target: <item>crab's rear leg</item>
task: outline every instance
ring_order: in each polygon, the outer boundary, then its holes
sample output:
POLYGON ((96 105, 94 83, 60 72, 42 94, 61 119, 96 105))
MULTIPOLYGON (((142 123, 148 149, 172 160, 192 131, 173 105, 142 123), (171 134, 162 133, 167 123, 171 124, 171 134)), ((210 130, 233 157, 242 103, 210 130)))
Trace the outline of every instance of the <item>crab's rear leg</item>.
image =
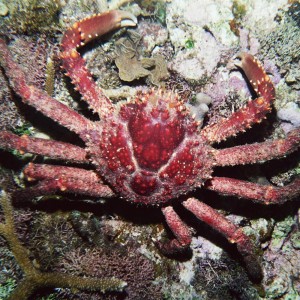
POLYGON ((210 226, 222 234, 230 242, 236 244, 239 252, 242 256, 244 260, 247 270, 252 279, 258 282, 261 281, 263 276, 261 267, 259 262, 255 253, 255 248, 252 242, 247 235, 243 233, 242 229, 236 226, 225 218, 225 217, 209 206, 201 202, 194 198, 190 198, 183 202, 184 207, 193 213, 196 217, 210 226))
POLYGON ((28 181, 39 181, 37 184, 30 188, 21 191, 17 191, 16 194, 23 199, 27 197, 34 197, 39 196, 59 193, 63 192, 68 193, 74 193, 96 197, 111 197, 115 195, 113 191, 106 185, 102 181, 94 171, 71 167, 37 164, 29 163, 23 172, 28 181))
POLYGON ((18 150, 21 154, 28 153, 46 156, 50 158, 57 159, 65 160, 71 162, 84 163, 88 163, 87 153, 84 149, 74 145, 57 141, 31 137, 26 135, 18 136, 10 132, 6 131, 2 131, 0 134, 0 148, 8 150, 13 149, 18 150))
POLYGON ((63 66, 67 72, 67 75, 71 78, 73 83, 89 105, 96 112, 102 117, 110 113, 113 108, 111 101, 105 96, 100 88, 96 84, 92 78, 91 74, 86 68, 84 59, 79 54, 76 49, 84 45, 90 41, 98 37, 115 29, 125 26, 135 26, 137 22, 135 16, 130 13, 125 11, 114 10, 101 14, 92 16, 75 23, 71 28, 67 30, 63 37, 61 44, 62 51, 61 53, 61 57, 63 61, 63 66))
POLYGON ((257 94, 258 98, 249 101, 247 105, 235 112, 229 117, 209 126, 205 127, 201 133, 206 140, 212 143, 224 140, 231 136, 233 136, 240 132, 245 131, 245 129, 249 128, 254 124, 260 122, 271 109, 271 107, 275 98, 275 89, 269 77, 264 70, 260 62, 253 56, 247 53, 242 53, 238 56, 241 60, 240 63, 235 64, 243 70, 250 83, 257 94))
POLYGON ((180 218, 171 206, 163 207, 162 211, 165 217, 165 219, 168 225, 175 237, 175 238, 165 243, 159 242, 156 243, 157 247, 159 248, 161 252, 167 255, 174 254, 178 253, 183 251, 189 247, 191 242, 191 234, 189 229, 187 226, 180 218))

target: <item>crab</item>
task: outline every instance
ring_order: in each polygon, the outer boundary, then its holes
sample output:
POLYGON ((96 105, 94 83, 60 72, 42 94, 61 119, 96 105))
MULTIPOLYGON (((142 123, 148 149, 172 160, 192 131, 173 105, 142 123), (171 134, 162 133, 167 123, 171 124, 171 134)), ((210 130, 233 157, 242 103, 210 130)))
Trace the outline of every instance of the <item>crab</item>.
POLYGON ((261 281, 263 276, 260 261, 256 254, 256 244, 237 226, 228 220, 219 212, 190 194, 201 187, 226 195, 231 195, 263 204, 281 204, 300 195, 300 177, 283 187, 259 184, 231 178, 213 176, 214 167, 259 163, 272 159, 283 157, 297 149, 300 143, 300 128, 290 131, 284 139, 270 140, 264 142, 216 150, 212 145, 244 131, 252 125, 261 121, 271 109, 275 96, 274 86, 258 60, 248 53, 241 53, 237 58, 236 64, 246 75, 256 94, 256 98, 250 101, 243 107, 217 123, 201 128, 200 124, 190 112, 186 104, 187 99, 182 99, 174 92, 170 92, 160 89, 141 92, 134 99, 113 104, 93 80, 78 49, 99 36, 125 26, 136 26, 137 19, 129 12, 114 10, 90 17, 77 22, 65 32, 61 44, 61 59, 67 75, 93 111, 99 115, 100 120, 92 121, 51 97, 45 92, 27 83, 26 76, 20 67, 15 63, 5 42, 0 39, 0 50, 1 64, 14 91, 21 97, 23 102, 34 107, 44 115, 77 134, 85 144, 85 148, 62 142, 26 136, 19 136, 7 131, 0 132, 0 147, 6 150, 15 149, 22 153, 32 153, 71 163, 77 163, 75 167, 30 163, 22 170, 28 180, 37 183, 21 191, 23 196, 33 197, 64 192, 87 195, 95 197, 110 198, 118 196, 132 203, 143 205, 160 207, 167 224, 174 236, 166 242, 157 242, 158 248, 165 254, 177 253, 190 247, 192 236, 191 230, 182 220, 173 207, 173 202, 180 201, 186 209, 220 233, 231 243, 235 243, 244 261, 247 271, 253 280, 261 281))

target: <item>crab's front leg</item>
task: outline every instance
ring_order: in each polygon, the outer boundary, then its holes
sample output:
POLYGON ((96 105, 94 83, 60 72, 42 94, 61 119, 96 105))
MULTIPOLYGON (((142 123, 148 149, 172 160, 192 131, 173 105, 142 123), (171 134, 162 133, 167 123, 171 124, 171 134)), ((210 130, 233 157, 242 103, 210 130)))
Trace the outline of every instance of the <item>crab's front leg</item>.
POLYGON ((126 26, 135 26, 137 23, 136 17, 129 12, 117 10, 113 10, 102 14, 92 16, 75 23, 71 28, 67 30, 63 37, 61 45, 62 50, 61 55, 63 62, 63 66, 67 72, 67 75, 71 78, 73 83, 92 109, 98 113, 101 117, 106 115, 112 111, 113 107, 111 102, 103 93, 101 89, 97 86, 92 78, 91 74, 86 68, 84 59, 79 54, 76 49, 84 45, 90 41, 98 37, 115 29, 126 26))
POLYGON ((57 159, 65 160, 70 162, 85 163, 89 163, 87 156, 87 152, 83 148, 70 144, 47 139, 37 138, 31 137, 26 135, 18 136, 10 132, 6 131, 2 131, 0 134, 0 148, 8 150, 11 149, 18 150, 21 154, 25 153, 29 153, 33 154, 46 156, 50 158, 57 159))
POLYGON ((11 85, 16 93, 21 96, 23 102, 34 107, 46 116, 67 128, 80 135, 84 131, 89 128, 93 127, 92 122, 86 118, 80 115, 69 107, 49 96, 46 92, 27 83, 26 75, 22 69, 13 59, 12 55, 3 39, 0 39, 0 63, 5 71, 11 85))
POLYGON ((238 57, 241 61, 235 64, 242 69, 256 93, 258 98, 248 102, 246 106, 240 109, 227 118, 222 120, 215 124, 212 124, 204 128, 201 134, 209 143, 219 142, 237 134, 237 133, 245 131, 245 129, 250 128, 253 124, 261 122, 261 121, 270 110, 275 98, 275 89, 273 84, 260 63, 255 57, 247 53, 241 53, 238 57))

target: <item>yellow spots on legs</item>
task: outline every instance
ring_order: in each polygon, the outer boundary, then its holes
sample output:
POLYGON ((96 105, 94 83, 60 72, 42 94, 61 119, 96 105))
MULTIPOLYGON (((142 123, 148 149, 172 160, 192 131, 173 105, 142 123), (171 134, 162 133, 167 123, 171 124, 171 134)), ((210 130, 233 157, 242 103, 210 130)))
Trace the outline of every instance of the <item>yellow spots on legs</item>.
POLYGON ((79 53, 74 49, 72 49, 70 53, 70 57, 74 59, 78 58, 79 57, 79 53))
POLYGON ((266 73, 261 63, 254 57, 248 53, 242 53, 237 56, 241 61, 235 64, 242 69, 250 82, 257 95, 263 97, 265 102, 269 102, 270 104, 274 101, 275 97, 275 90, 273 85, 269 77, 266 73))
POLYGON ((73 48, 74 49, 72 49, 68 51, 61 52, 60 57, 62 59, 66 59, 70 58, 71 59, 77 59, 80 55, 77 51, 77 50, 73 48))
POLYGON ((261 97, 256 100, 257 104, 261 106, 261 104, 262 106, 265 102, 264 98, 261 97))
POLYGON ((78 29, 79 24, 77 23, 79 22, 75 22, 72 27, 74 29, 78 29))

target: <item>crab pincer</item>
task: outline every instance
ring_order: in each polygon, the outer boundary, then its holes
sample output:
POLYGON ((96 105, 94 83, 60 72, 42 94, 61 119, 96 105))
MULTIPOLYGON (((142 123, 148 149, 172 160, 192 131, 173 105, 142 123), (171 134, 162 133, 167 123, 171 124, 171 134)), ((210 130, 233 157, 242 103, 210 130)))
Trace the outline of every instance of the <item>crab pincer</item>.
MULTIPOLYGON (((262 65, 255 57, 248 53, 242 52, 235 57, 240 59, 240 62, 236 62, 235 65, 241 68, 244 72, 254 90, 260 98, 263 97, 265 101, 268 105, 271 105, 275 99, 275 90, 274 86, 269 77, 266 73, 262 65)), ((259 102, 263 102, 261 99, 259 102)))
POLYGON ((235 65, 240 68, 241 68, 252 87, 255 93, 255 99, 250 99, 246 105, 232 114, 230 117, 222 119, 218 123, 214 123, 204 128, 201 134, 208 142, 213 143, 223 141, 231 136, 235 136, 237 133, 242 132, 256 124, 261 122, 272 109, 272 105, 275 99, 275 88, 270 78, 265 71, 261 63, 253 56, 251 54, 243 52, 234 57, 240 61, 235 61, 235 65))
POLYGON ((122 27, 129 26, 136 26, 137 20, 135 16, 129 12, 125 11, 117 10, 113 10, 100 14, 96 14, 75 23, 65 33, 61 43, 63 51, 67 51, 84 45, 90 41, 111 31, 122 27))
POLYGON ((98 88, 93 79, 91 74, 86 67, 85 61, 77 50, 78 48, 83 46, 87 43, 113 30, 127 26, 136 26, 137 20, 135 16, 129 12, 117 10, 107 12, 91 16, 75 23, 65 33, 62 39, 61 46, 61 52, 62 66, 66 71, 66 75, 70 77, 72 82, 75 86, 75 89, 79 91, 92 110, 100 115, 101 118, 113 112, 113 106, 111 102, 104 94, 102 90, 98 88))

